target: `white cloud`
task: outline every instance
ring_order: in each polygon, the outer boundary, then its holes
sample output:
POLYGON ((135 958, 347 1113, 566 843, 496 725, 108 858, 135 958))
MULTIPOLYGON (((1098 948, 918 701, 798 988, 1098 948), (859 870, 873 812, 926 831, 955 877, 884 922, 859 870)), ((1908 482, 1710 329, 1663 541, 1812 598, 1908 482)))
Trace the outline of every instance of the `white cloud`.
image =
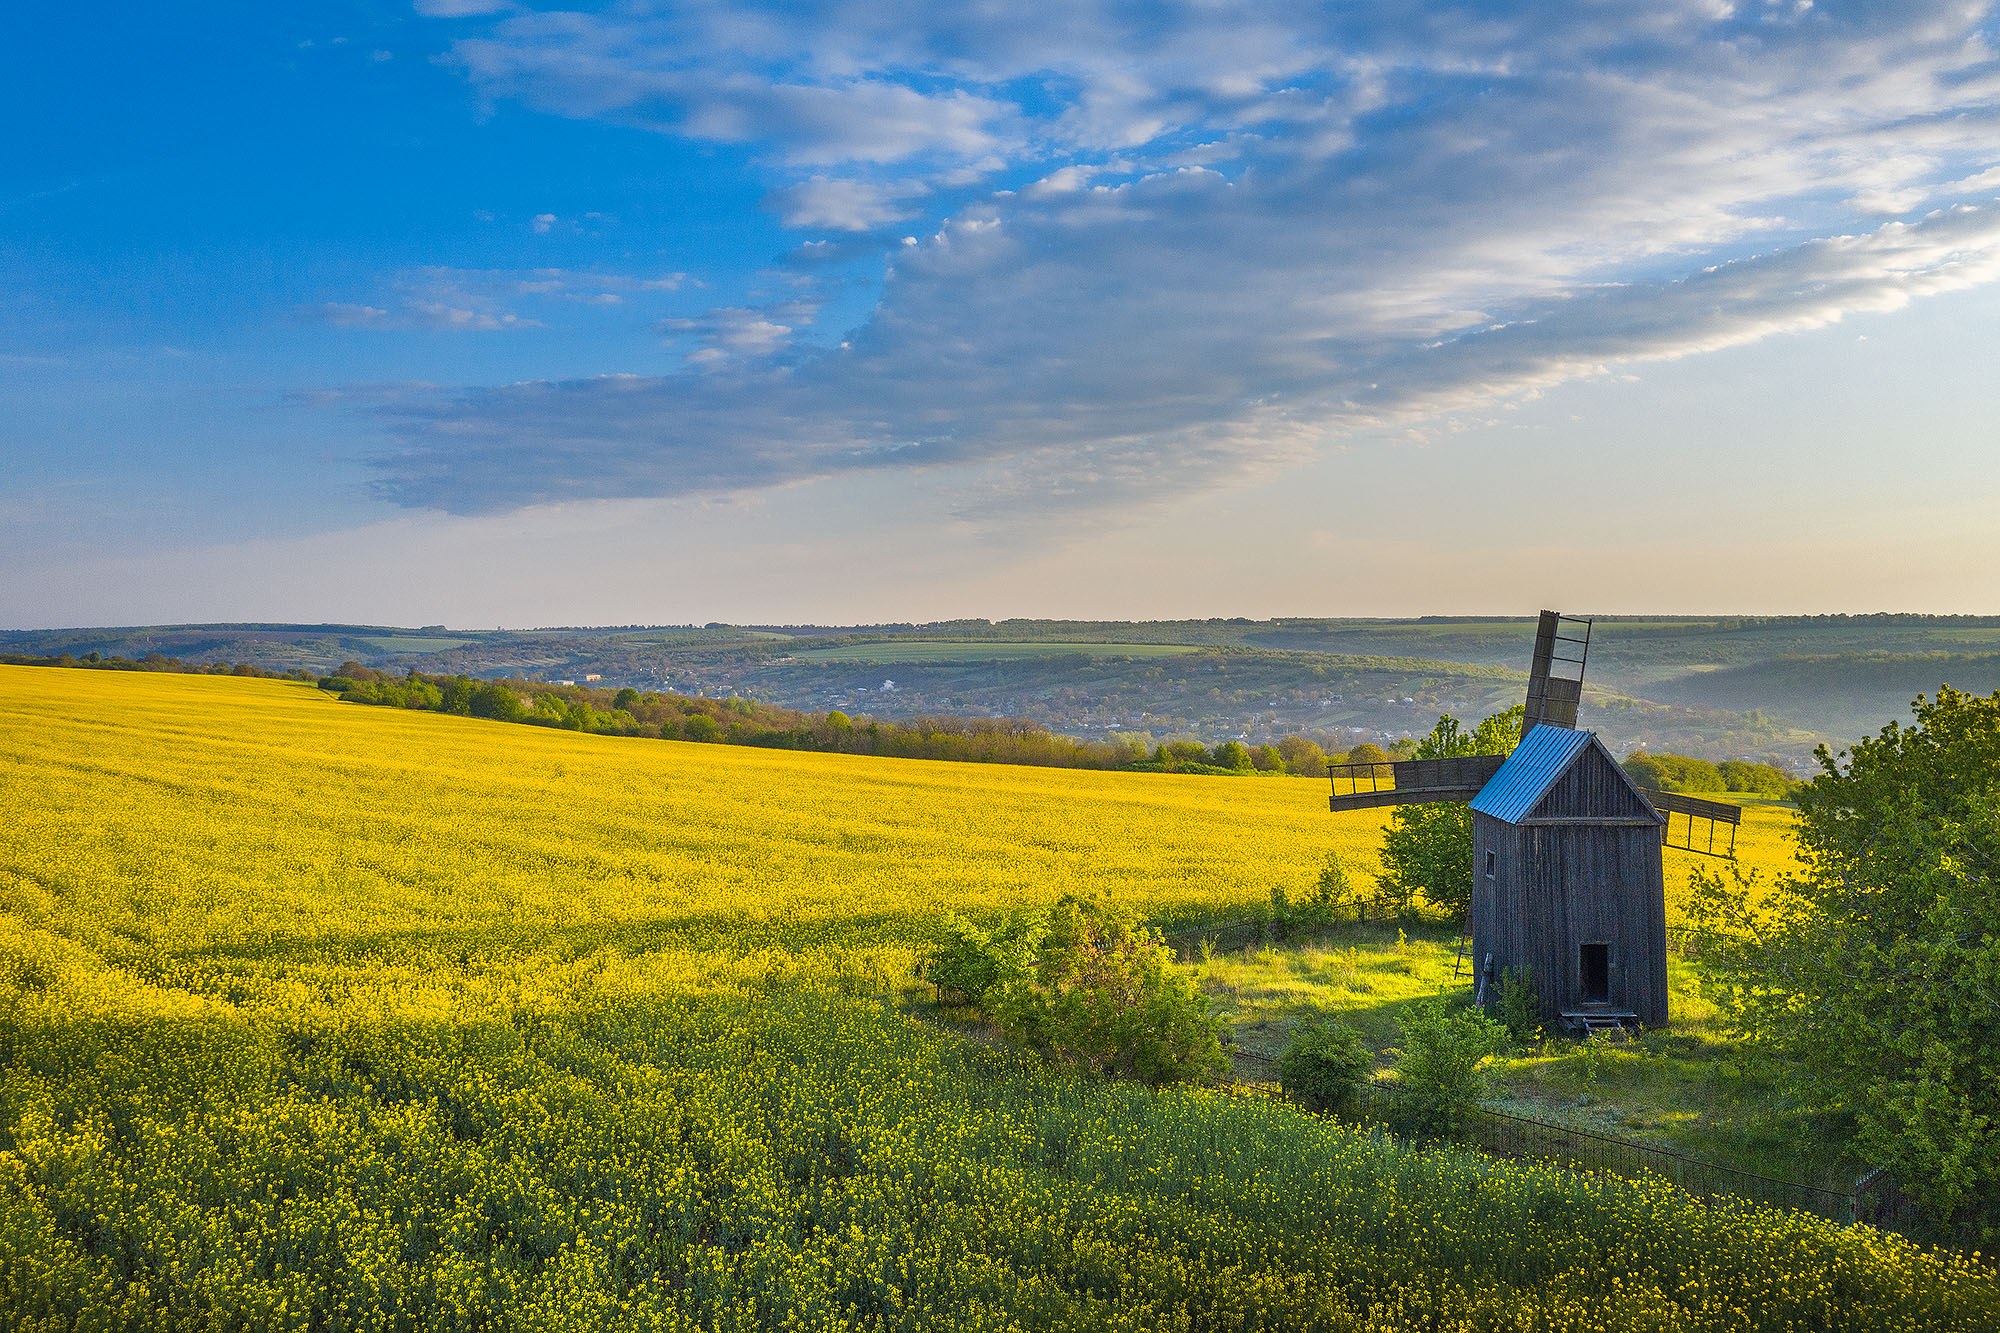
POLYGON ((1192 4, 1143 16, 1107 3, 944 11, 911 0, 831 0, 824 6, 625 6, 608 15, 521 15, 454 49, 487 94, 754 148, 788 225, 860 232, 924 216, 888 258, 878 308, 834 350, 799 351, 793 317, 736 306, 668 329, 695 342, 685 375, 474 389, 398 410, 399 449, 382 461, 381 492, 401 503, 470 511, 582 496, 644 496, 772 485, 862 468, 950 469, 957 504, 970 513, 1095 504, 1181 491, 1304 456, 1346 432, 1458 410, 1630 362, 1726 347, 1995 278, 1996 211, 1952 207, 1990 199, 2000 137, 2000 81, 1991 8, 1941 0, 1882 14, 1689 2, 1591 10, 1532 3, 1409 11, 1275 3, 1248 14, 1192 4))
POLYGON ((865 232, 912 215, 909 200, 914 192, 906 187, 846 179, 829 179, 821 175, 775 192, 769 200, 788 227, 823 227, 841 231, 865 232))
POLYGON ((406 308, 410 322, 422 327, 450 331, 497 331, 516 328, 540 327, 540 322, 510 313, 455 306, 439 301, 414 300, 406 308))
POLYGON ((817 309, 808 302, 792 301, 764 309, 733 307, 717 308, 695 318, 678 317, 662 320, 658 330, 672 338, 692 340, 696 345, 684 358, 688 365, 706 370, 769 358, 787 349, 797 328, 811 322, 817 309))

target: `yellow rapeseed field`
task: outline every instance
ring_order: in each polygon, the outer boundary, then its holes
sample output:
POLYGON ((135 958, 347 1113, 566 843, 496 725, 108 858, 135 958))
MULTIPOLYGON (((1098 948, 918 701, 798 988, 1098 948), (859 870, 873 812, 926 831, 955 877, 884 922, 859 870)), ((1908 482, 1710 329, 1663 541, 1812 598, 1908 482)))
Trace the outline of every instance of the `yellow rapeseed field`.
POLYGON ((911 1023, 887 1001, 944 909, 986 913, 1094 887, 1166 920, 1222 918, 1308 882, 1331 846, 1368 870, 1380 820, 1327 814, 1320 784, 927 763, 606 738, 345 704, 287 682, 0 667, 0 1327, 26 1329, 772 1328, 1783 1329, 1991 1328, 2000 1323, 2000 1288, 1981 1263, 1796 1215, 1697 1204, 1669 1189, 1404 1148, 1226 1090, 1149 1091, 1079 1076, 911 1023))

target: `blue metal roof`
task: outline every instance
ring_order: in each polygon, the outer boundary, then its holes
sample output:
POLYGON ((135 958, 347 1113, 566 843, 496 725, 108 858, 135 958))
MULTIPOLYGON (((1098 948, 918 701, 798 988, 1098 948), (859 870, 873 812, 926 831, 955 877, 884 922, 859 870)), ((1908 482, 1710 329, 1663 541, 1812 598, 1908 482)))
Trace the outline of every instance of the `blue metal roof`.
POLYGON ((1527 815, 1592 741, 1591 732, 1542 724, 1534 726, 1471 803, 1470 809, 1513 824, 1527 815))

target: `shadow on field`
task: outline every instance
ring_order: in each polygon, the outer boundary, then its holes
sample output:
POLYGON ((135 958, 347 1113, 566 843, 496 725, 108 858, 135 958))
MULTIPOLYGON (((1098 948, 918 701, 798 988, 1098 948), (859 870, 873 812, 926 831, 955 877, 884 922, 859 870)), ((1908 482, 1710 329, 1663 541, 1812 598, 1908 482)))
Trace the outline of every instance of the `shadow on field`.
POLYGON ((486 925, 299 934, 249 941, 210 944, 168 953, 172 959, 256 962, 324 961, 336 956, 345 961, 390 962, 442 956, 462 965, 533 955, 545 959, 578 959, 607 954, 629 957, 673 951, 744 955, 765 952, 809 953, 926 941, 937 932, 935 913, 879 912, 827 918, 746 919, 741 913, 709 912, 662 915, 643 919, 551 926, 505 920, 486 925))

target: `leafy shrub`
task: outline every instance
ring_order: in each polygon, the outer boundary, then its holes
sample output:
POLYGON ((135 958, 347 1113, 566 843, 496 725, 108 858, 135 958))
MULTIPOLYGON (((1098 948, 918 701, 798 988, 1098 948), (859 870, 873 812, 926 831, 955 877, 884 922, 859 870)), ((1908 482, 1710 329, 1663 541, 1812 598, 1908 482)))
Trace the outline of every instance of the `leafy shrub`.
POLYGON ((1532 966, 1520 969, 1506 968, 1500 975, 1494 1008, 1497 1019, 1516 1043, 1528 1046, 1541 1037, 1543 1029, 1543 1017, 1540 999, 1534 988, 1532 966))
POLYGON ((1373 1067, 1374 1057, 1356 1028, 1340 1021, 1329 1021, 1299 1028, 1283 1050, 1278 1065, 1280 1085, 1288 1098, 1309 1110, 1339 1114, 1352 1110, 1359 1087, 1373 1067))
POLYGON ((1097 899, 1069 895, 1052 907, 1031 962, 991 991, 990 1013, 1006 1035, 1079 1065, 1156 1084, 1201 1080, 1222 1071, 1224 1021, 1211 1013, 1191 971, 1178 965, 1158 932, 1140 924, 1132 914, 1097 899))
POLYGON ((991 932, 955 914, 945 915, 942 938, 918 965, 918 975, 936 989, 941 1001, 982 1005, 1001 982, 1022 973, 1028 965, 1041 932, 1040 917, 1024 916, 1013 918, 991 932))
POLYGON ((1575 1045, 1572 1051, 1578 1081, 1585 1089, 1596 1089, 1601 1077, 1613 1060, 1612 1045, 1613 1037, 1607 1033, 1587 1033, 1575 1045))
POLYGON ((1284 940, 1296 934, 1324 928, 1346 918, 1366 919, 1366 901, 1353 883, 1338 852, 1329 851, 1314 884, 1295 902, 1282 886, 1273 886, 1269 910, 1264 919, 1267 939, 1284 940))
POLYGON ((1489 1080, 1481 1064, 1496 1050, 1505 1028, 1474 1010, 1449 1008, 1442 999, 1435 998, 1413 1005, 1399 1020, 1403 1041, 1395 1066, 1399 1096, 1396 1100, 1395 1124, 1398 1131, 1420 1138, 1447 1138, 1458 1134, 1468 1116, 1489 1092, 1489 1080))

